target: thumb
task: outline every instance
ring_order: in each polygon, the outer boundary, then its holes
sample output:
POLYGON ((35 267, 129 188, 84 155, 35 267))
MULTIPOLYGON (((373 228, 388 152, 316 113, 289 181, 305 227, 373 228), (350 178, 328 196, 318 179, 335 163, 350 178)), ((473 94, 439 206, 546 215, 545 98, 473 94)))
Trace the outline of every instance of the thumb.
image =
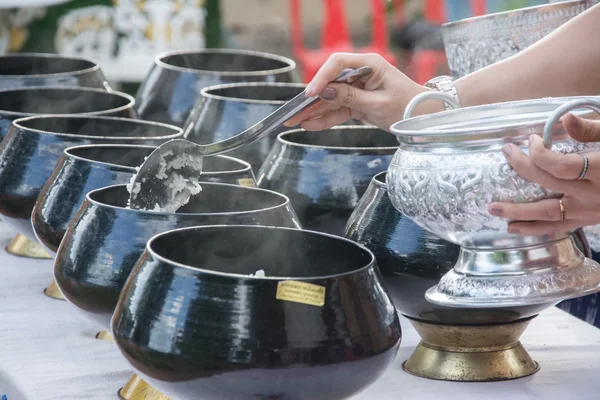
POLYGON ((600 141, 600 121, 589 120, 578 117, 570 113, 563 117, 563 125, 571 137, 580 142, 595 142, 600 141))
POLYGON ((334 83, 329 85, 318 95, 323 101, 342 107, 346 107, 363 112, 366 106, 374 104, 374 99, 375 93, 372 91, 367 91, 345 83, 334 83))

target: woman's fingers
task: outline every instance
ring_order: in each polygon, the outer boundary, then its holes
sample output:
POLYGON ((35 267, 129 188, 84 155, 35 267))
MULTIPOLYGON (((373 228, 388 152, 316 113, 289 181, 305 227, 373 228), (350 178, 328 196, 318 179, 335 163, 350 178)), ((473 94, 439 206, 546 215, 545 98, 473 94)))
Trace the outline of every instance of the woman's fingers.
POLYGON ((563 154, 552 151, 546 148, 541 137, 533 134, 530 138, 530 157, 533 164, 538 167, 546 171, 557 178, 567 180, 574 180, 578 178, 583 170, 584 166, 584 158, 578 154, 563 154))
POLYGON ((338 107, 348 107, 364 113, 368 107, 379 104, 379 92, 375 91, 367 91, 348 84, 333 83, 328 85, 320 95, 321 99, 331 104, 337 105, 338 107))
POLYGON ((342 108, 338 110, 331 111, 317 118, 304 121, 301 125, 303 129, 310 131, 320 131, 337 125, 341 125, 352 117, 349 108, 342 108))
POLYGON ((375 78, 382 76, 381 70, 384 66, 385 61, 380 55, 374 54, 335 53, 326 61, 306 88, 306 92, 307 96, 317 96, 323 91, 328 84, 335 80, 344 69, 349 68, 359 68, 365 66, 371 67, 373 71, 370 77, 375 78))
MULTIPOLYGON (((496 202, 492 203, 487 207, 490 214, 513 221, 548 221, 552 222, 561 221, 562 216, 559 199, 546 199, 531 203, 506 203, 496 202)), ((564 197, 562 201, 565 212, 565 218, 571 220, 576 220, 585 219, 589 214, 585 206, 579 201, 571 197, 564 197)))
POLYGON ((296 115, 289 120, 284 123, 284 126, 289 127, 294 127, 301 124, 303 121, 315 118, 320 116, 332 110, 339 109, 339 107, 335 105, 326 102, 320 101, 318 103, 314 104, 302 112, 296 115))
POLYGON ((596 142, 600 141, 600 121, 589 120, 578 117, 573 114, 569 113, 562 118, 563 125, 571 137, 580 142, 596 142))
POLYGON ((589 181, 571 180, 565 180, 557 178, 548 172, 536 166, 532 161, 530 157, 526 155, 523 151, 513 144, 507 144, 503 147, 503 151, 509 163, 518 175, 526 179, 534 182, 540 185, 546 189, 556 191, 561 193, 580 194, 586 194, 589 187, 589 181))
POLYGON ((593 225, 597 224, 600 220, 571 220, 563 222, 550 222, 546 221, 526 222, 516 222, 509 224, 508 231, 510 233, 525 236, 535 236, 558 232, 563 232, 573 230, 585 226, 593 225))
MULTIPOLYGON (((369 109, 382 104, 381 93, 377 91, 367 91, 351 85, 339 83, 337 84, 329 84, 320 96, 323 102, 311 107, 287 121, 284 125, 290 127, 300 124, 304 127, 304 122, 323 116, 328 113, 339 110, 342 108, 349 108, 356 119, 363 119, 358 117, 369 113, 369 109)), ((323 126, 322 122, 334 119, 326 118, 317 125, 323 126)), ((316 124, 310 123, 305 126, 312 126, 316 124)), ((346 116, 350 112, 346 110, 346 116)), ((339 117, 334 120, 339 120, 339 117)), ((342 115, 338 113, 335 115, 342 115)))

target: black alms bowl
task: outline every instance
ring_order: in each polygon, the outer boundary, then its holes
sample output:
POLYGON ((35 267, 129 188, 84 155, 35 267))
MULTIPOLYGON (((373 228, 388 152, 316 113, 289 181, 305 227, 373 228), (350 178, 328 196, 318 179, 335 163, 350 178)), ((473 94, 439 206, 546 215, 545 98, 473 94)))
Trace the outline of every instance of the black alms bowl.
POLYGON ((24 87, 20 88, 4 89, 0 90, 0 139, 6 135, 11 126, 12 121, 20 118, 38 115, 57 115, 80 114, 134 118, 136 114, 133 108, 134 98, 124 93, 93 88, 75 87, 24 87))
MULTIPOLYGON (((184 128, 185 138, 199 144, 208 144, 227 139, 249 128, 263 119, 304 90, 305 85, 301 84, 287 83, 246 82, 206 87, 201 92, 200 99, 188 118, 184 128)), ((277 134, 290 129, 282 125, 277 129, 260 140, 228 153, 233 156, 245 160, 251 164, 257 173, 276 140, 277 134)))
MULTIPOLYGON (((137 168, 156 147, 151 146, 135 145, 102 144, 98 145, 84 145, 67 148, 40 193, 32 213, 32 224, 36 237, 51 256, 55 254, 69 224, 88 193, 92 190, 117 184, 129 183, 137 168)), ((249 164, 231 157, 221 155, 205 158, 201 181, 254 185, 254 177, 249 164)))
POLYGON ((387 169, 398 146, 396 138, 387 132, 371 126, 340 126, 317 132, 310 132, 302 130, 293 130, 279 134, 276 142, 257 176, 257 183, 259 187, 276 191, 286 195, 290 198, 304 228, 343 236, 345 224, 367 188, 373 176, 387 169))
POLYGON ((78 56, 72 56, 42 53, 10 53, 0 55, 0 89, 36 86, 55 86, 105 88, 109 87, 97 61, 78 56))
POLYGON ((178 228, 203 225, 226 224, 268 225, 294 227, 300 227, 288 198, 272 191, 227 184, 202 182, 202 192, 191 197, 190 201, 176 213, 153 212, 126 208, 129 194, 125 185, 118 185, 91 191, 75 215, 64 236, 55 257, 54 273, 57 284, 64 297, 78 308, 101 329, 109 330, 111 317, 120 292, 132 268, 144 250, 148 240, 158 233, 178 228))
POLYGON ((135 267, 122 293, 112 320, 112 330, 115 341, 121 352, 140 375, 163 393, 176 399, 233 400, 279 399, 297 400, 329 400, 346 399, 374 382, 395 357, 401 338, 400 324, 389 296, 382 284, 373 254, 367 248, 345 239, 311 231, 259 226, 205 226, 166 232, 153 238, 135 267), (266 277, 248 276, 264 269, 266 277))
POLYGON ((292 59, 266 53, 235 49, 218 49, 182 50, 168 52, 157 55, 154 63, 136 94, 136 110, 143 119, 172 124, 182 127, 200 97, 200 91, 206 87, 219 84, 238 82, 292 82, 298 80, 295 72, 296 64, 292 59))
MULTIPOLYGON (((349 219, 346 228, 345 237, 364 245, 375 254, 385 283, 399 312, 410 318, 433 323, 443 323, 455 325, 469 325, 505 323, 525 318, 540 312, 547 305, 540 305, 486 309, 451 308, 439 306, 425 300, 425 292, 438 283, 441 278, 453 268, 459 256, 460 247, 437 236, 423 229, 412 220, 396 210, 388 197, 385 171, 374 177, 369 187, 349 219)), ((585 245, 585 238, 577 231, 574 236, 579 246, 585 245)))
POLYGON ((69 147, 76 145, 99 143, 109 143, 158 145, 166 141, 180 137, 182 130, 173 126, 151 122, 122 118, 90 116, 36 116, 16 120, 5 139, 0 144, 0 214, 3 220, 19 233, 34 241, 36 240, 31 221, 32 212, 41 190, 51 176, 64 150, 69 147))

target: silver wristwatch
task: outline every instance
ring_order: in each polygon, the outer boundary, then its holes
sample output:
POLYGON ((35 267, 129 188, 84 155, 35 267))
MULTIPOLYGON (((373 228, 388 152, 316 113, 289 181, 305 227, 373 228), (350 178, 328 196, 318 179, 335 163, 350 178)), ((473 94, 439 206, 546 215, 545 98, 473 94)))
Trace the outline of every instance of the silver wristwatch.
MULTIPOLYGON (((440 92, 445 93, 453 97, 459 105, 461 104, 459 98, 457 91, 453 82, 453 78, 449 76, 440 76, 432 79, 426 82, 425 86, 429 88, 434 89, 440 92)), ((453 109, 452 104, 444 103, 446 110, 450 110, 453 109)))

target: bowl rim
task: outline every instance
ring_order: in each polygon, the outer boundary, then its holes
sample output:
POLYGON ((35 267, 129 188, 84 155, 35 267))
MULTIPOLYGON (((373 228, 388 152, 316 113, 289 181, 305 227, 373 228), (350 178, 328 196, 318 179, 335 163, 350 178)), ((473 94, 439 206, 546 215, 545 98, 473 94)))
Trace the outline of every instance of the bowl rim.
POLYGON ((241 211, 204 213, 160 212, 156 211, 133 209, 126 207, 111 205, 103 203, 91 198, 91 196, 99 192, 104 191, 112 190, 117 187, 123 187, 126 191, 128 184, 119 184, 106 186, 89 191, 85 197, 88 202, 98 207, 107 208, 129 212, 153 215, 172 216, 201 216, 242 215, 268 211, 287 206, 291 206, 291 200, 285 195, 271 190, 254 187, 249 187, 245 186, 219 182, 199 182, 202 187, 207 186, 224 186, 236 188, 243 190, 258 191, 266 193, 270 196, 277 197, 282 200, 279 204, 272 206, 258 209, 241 211))
POLYGON ((206 225, 178 228, 159 233, 148 240, 145 249, 151 256, 168 265, 207 274, 232 278, 239 278, 266 281, 287 281, 285 280, 308 282, 318 280, 337 278, 354 274, 376 267, 376 259, 373 252, 363 245, 347 238, 317 231, 285 227, 257 225, 247 225, 239 224, 229 225, 221 224, 219 225, 206 225), (229 229, 250 228, 275 230, 298 231, 346 242, 359 248, 367 253, 370 257, 370 261, 360 268, 351 271, 334 274, 320 276, 300 277, 268 276, 260 277, 248 275, 214 271, 175 262, 157 254, 151 247, 154 241, 159 239, 164 236, 181 231, 187 231, 203 229, 209 229, 211 228, 222 228, 229 229))
POLYGON ((286 73, 296 69, 296 62, 289 58, 270 53, 248 50, 220 48, 207 48, 205 49, 184 49, 162 52, 155 56, 155 65, 164 69, 180 72, 184 72, 196 74, 205 74, 225 76, 236 76, 245 77, 263 76, 286 73), (167 57, 179 55, 190 55, 192 54, 228 54, 244 56, 253 56, 266 58, 274 61, 278 61, 288 65, 287 66, 268 70, 250 71, 222 71, 180 67, 169 64, 163 60, 167 57))
POLYGON ((285 139, 284 136, 300 132, 304 132, 324 134, 328 131, 337 130, 379 130, 384 134, 390 134, 376 126, 370 125, 337 125, 319 132, 310 131, 300 128, 287 130, 277 135, 277 141, 286 145, 295 147, 311 149, 323 149, 341 151, 384 151, 388 150, 392 152, 398 150, 398 146, 363 147, 352 147, 332 146, 314 145, 298 143, 285 139))
POLYGON ((0 55, 0 63, 3 59, 18 58, 28 58, 65 59, 73 61, 82 61, 90 63, 90 67, 85 68, 69 72, 62 72, 42 74, 22 74, 18 75, 0 74, 0 79, 14 79, 39 78, 70 76, 77 76, 97 71, 101 71, 100 63, 95 59, 89 57, 52 53, 43 53, 27 52, 25 53, 9 53, 0 55))
POLYGON ((211 93, 213 91, 241 87, 241 88, 256 87, 274 87, 295 88, 304 89, 307 85, 303 83, 283 82, 239 82, 235 83, 213 85, 203 88, 200 93, 202 97, 223 101, 227 101, 248 104, 284 105, 287 102, 283 100, 263 100, 224 96, 211 93))
POLYGON ((383 170, 385 171, 382 171, 373 176, 372 180, 373 184, 379 186, 377 187, 384 188, 387 192, 387 182, 386 180, 382 181, 378 180, 381 175, 386 175, 386 179, 387 177, 388 170, 383 170))
MULTIPOLYGON (((65 158, 80 161, 91 164, 108 166, 112 167, 123 168, 128 171, 136 172, 136 167, 125 166, 120 164, 104 162, 72 154, 72 151, 87 148, 101 148, 105 147, 112 148, 138 148, 140 149, 145 148, 151 150, 155 150, 158 146, 145 145, 141 144, 129 144, 117 143, 113 144, 109 143, 102 143, 100 144, 90 144, 70 146, 63 150, 63 154, 65 158)), ((238 173, 247 171, 251 169, 251 165, 243 160, 220 154, 213 157, 223 158, 242 165, 241 169, 237 170, 219 171, 203 172, 204 175, 214 176, 229 173, 238 173)))
POLYGON ((101 165, 124 170, 126 172, 132 171, 134 174, 136 171, 136 167, 125 166, 125 165, 100 161, 73 154, 72 151, 76 150, 94 148, 125 148, 148 149, 151 153, 157 146, 144 145, 140 144, 129 144, 115 143, 116 144, 105 143, 101 144, 91 144, 71 146, 63 150, 63 155, 66 159, 78 161, 93 165, 101 165))
MULTIPOLYGON (((466 143, 472 144, 485 139, 505 143, 518 137, 528 138, 533 133, 532 128, 542 132, 545 124, 556 109, 562 105, 574 100, 590 99, 600 101, 600 96, 571 96, 569 97, 551 97, 495 103, 459 108, 413 117, 398 121, 391 125, 390 132, 396 136, 401 146, 425 146, 432 147, 466 143), (483 124, 476 124, 478 120, 487 122, 483 124), (522 116, 511 120, 507 116, 515 117, 522 116)), ((596 112, 586 109, 578 108, 569 112, 582 117, 598 116, 596 112)), ((553 136, 565 133, 560 119, 557 123, 560 127, 556 128, 553 136)))
POLYGON ((112 116, 83 114, 38 114, 16 119, 11 123, 12 127, 18 128, 20 132, 27 133, 34 132, 41 135, 57 136, 61 137, 112 140, 126 140, 139 141, 148 140, 165 140, 181 138, 183 135, 183 129, 176 126, 157 122, 138 119, 112 116), (77 134, 62 132, 52 132, 23 126, 22 123, 32 120, 41 119, 51 119, 49 118, 70 119, 81 119, 105 121, 111 121, 138 124, 139 125, 158 126, 175 132, 173 134, 160 136, 97 136, 77 134))
POLYGON ((566 8, 581 5, 585 6, 587 4, 586 0, 564 0, 559 2, 536 5, 512 10, 508 10, 474 17, 464 18, 459 20, 443 23, 442 28, 443 30, 455 28, 454 27, 463 25, 467 26, 476 22, 494 19, 502 16, 519 15, 528 14, 536 11, 541 8, 548 8, 549 10, 566 8))
POLYGON ((84 113, 57 114, 29 113, 18 111, 11 111, 0 109, 0 116, 13 116, 22 117, 45 116, 92 116, 118 112, 134 108, 135 102, 134 97, 126 93, 113 90, 109 91, 105 89, 85 87, 72 87, 50 86, 28 86, 26 87, 21 87, 0 89, 0 95, 5 93, 14 92, 44 91, 51 90, 53 91, 92 92, 119 97, 127 100, 127 104, 109 109, 104 110, 92 111, 84 113))

